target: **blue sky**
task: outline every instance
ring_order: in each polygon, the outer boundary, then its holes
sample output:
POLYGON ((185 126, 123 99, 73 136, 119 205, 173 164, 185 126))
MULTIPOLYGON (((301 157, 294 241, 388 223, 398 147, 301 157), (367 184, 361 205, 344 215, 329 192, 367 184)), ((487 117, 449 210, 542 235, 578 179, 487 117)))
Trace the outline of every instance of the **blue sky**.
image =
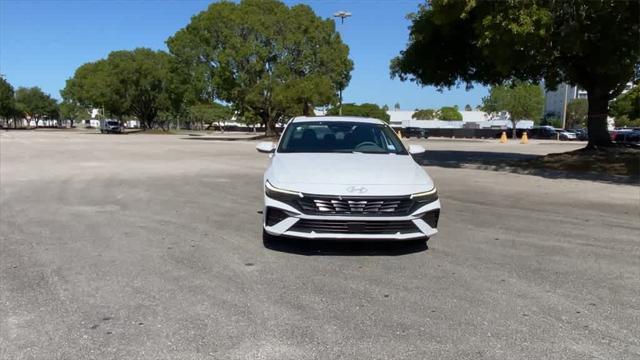
MULTIPOLYGON (((188 23, 192 16, 205 9, 211 1, 190 0, 98 1, 34 1, 0 0, 0 71, 13 86, 38 86, 58 99, 59 91, 78 66, 84 63, 106 57, 110 51, 140 47, 166 50, 165 40, 188 23)), ((389 79, 389 61, 406 45, 409 23, 405 15, 416 10, 420 0, 320 0, 292 1, 286 0, 287 4, 308 3, 321 17, 329 17, 338 10, 348 10, 354 15, 336 26, 351 49, 350 55, 355 64, 351 82, 344 94, 344 102, 372 102, 392 107, 397 102, 405 109, 436 107, 451 105, 479 104, 488 91, 480 85, 468 92, 462 88, 439 92, 429 86, 424 88, 412 83, 389 79)))

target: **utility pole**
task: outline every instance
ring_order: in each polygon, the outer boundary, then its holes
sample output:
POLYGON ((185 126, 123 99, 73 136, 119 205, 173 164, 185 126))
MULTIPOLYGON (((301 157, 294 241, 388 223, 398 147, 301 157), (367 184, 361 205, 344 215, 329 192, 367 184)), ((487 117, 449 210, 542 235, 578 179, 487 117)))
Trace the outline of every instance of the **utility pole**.
MULTIPOLYGON (((334 18, 335 17, 341 18, 341 24, 344 24, 344 19, 352 16, 353 15, 349 12, 343 11, 339 11, 333 14, 334 18)), ((339 116, 342 116, 342 93, 343 89, 341 87, 339 90, 339 116)))
POLYGON ((565 129, 566 127, 567 106, 568 98, 568 94, 569 84, 566 84, 565 82, 565 93, 563 107, 562 125, 562 129, 565 129))

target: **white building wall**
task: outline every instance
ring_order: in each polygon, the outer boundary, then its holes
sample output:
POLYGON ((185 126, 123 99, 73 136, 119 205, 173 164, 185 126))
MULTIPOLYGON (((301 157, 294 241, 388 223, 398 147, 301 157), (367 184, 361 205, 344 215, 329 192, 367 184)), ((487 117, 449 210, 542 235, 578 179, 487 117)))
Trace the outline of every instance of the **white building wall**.
MULTIPOLYGON (((491 115, 481 111, 460 111, 463 117, 462 121, 426 120, 418 120, 411 118, 415 111, 395 110, 386 111, 390 116, 390 125, 397 127, 446 128, 463 128, 465 124, 473 123, 478 125, 479 128, 508 128, 512 126, 509 120, 509 114, 505 112, 491 115)), ((515 126, 518 128, 531 128, 535 123, 530 120, 522 120, 515 126)))
POLYGON ((553 91, 545 91, 545 98, 544 115, 547 116, 554 117, 562 119, 564 115, 564 109, 565 95, 567 103, 572 100, 578 98, 586 98, 586 91, 578 89, 577 87, 568 85, 569 84, 562 84, 558 85, 557 89, 553 91))

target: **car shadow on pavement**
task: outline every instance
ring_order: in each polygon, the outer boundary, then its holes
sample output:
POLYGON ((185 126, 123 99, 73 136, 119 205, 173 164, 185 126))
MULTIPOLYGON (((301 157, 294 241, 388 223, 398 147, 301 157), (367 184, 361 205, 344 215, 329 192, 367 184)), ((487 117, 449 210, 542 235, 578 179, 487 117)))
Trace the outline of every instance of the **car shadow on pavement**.
POLYGON ((363 240, 355 241, 319 240, 305 240, 285 238, 278 238, 265 243, 265 247, 270 250, 301 255, 312 256, 398 256, 420 252, 428 250, 428 246, 426 242, 422 241, 364 241, 363 240))
POLYGON ((508 172, 516 174, 538 176, 551 179, 570 179, 594 181, 615 184, 632 184, 637 183, 638 178, 633 176, 621 176, 590 172, 580 172, 548 169, 532 167, 530 161, 542 157, 541 155, 515 153, 472 151, 440 150, 427 150, 425 153, 414 156, 414 160, 419 164, 423 166, 433 166, 447 168, 462 168, 482 170, 508 172))

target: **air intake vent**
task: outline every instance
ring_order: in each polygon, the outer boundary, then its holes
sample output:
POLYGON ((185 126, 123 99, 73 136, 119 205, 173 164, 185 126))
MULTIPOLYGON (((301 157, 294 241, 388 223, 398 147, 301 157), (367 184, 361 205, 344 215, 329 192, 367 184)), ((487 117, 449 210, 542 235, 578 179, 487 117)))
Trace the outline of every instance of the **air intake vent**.
POLYGON ((366 234, 397 234, 414 233, 419 231, 413 222, 409 220, 401 221, 346 221, 322 220, 300 219, 289 231, 293 231, 309 233, 313 232, 320 233, 343 233, 366 234))

